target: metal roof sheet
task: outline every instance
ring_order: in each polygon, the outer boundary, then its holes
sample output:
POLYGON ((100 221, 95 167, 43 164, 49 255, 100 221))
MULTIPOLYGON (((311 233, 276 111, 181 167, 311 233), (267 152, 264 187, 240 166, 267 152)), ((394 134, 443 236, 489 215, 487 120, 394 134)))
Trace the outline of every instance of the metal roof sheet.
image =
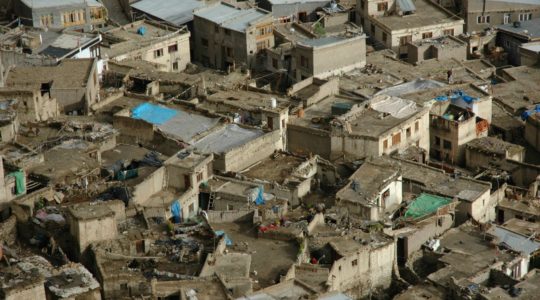
POLYGON ((534 252, 540 249, 540 243, 523 236, 510 231, 502 227, 498 226, 494 226, 489 233, 498 238, 499 244, 503 244, 507 247, 513 250, 529 255, 534 252))
POLYGON ((193 20, 193 10, 204 7, 208 4, 208 1, 200 0, 142 0, 131 5, 132 8, 147 14, 176 25, 181 25, 193 20))
POLYGON ((409 12, 416 11, 416 7, 412 1, 410 0, 397 0, 398 5, 400 9, 404 12, 409 12))
POLYGON ((199 17, 221 25, 224 28, 236 31, 244 32, 247 27, 252 23, 267 16, 267 14, 260 10, 254 8, 248 9, 240 9, 227 5, 220 4, 212 6, 197 11, 193 14, 199 17))

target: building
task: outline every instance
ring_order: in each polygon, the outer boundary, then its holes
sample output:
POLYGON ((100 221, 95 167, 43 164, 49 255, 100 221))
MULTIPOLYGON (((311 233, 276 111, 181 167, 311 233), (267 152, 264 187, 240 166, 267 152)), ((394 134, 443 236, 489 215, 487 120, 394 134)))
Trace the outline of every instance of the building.
POLYGON ((296 279, 304 282, 308 282, 309 286, 317 290, 328 291, 340 291, 352 295, 357 299, 364 297, 377 288, 385 289, 390 285, 395 259, 395 243, 392 238, 380 233, 368 233, 357 230, 350 230, 344 235, 337 234, 334 229, 326 224, 322 224, 315 227, 312 233, 314 237, 308 240, 309 259, 316 264, 305 263, 294 266, 294 274, 296 279))
POLYGON ((293 1, 285 0, 262 0, 257 4, 262 8, 272 13, 273 17, 281 23, 286 22, 292 22, 296 21, 303 22, 309 22, 316 21, 318 18, 316 11, 333 1, 329 0, 291 0, 293 1))
POLYGON ((300 40, 295 43, 292 52, 292 75, 297 81, 301 81, 309 77, 316 76, 314 77, 325 78, 333 75, 337 75, 355 69, 364 67, 366 63, 366 44, 365 35, 359 34, 350 37, 344 36, 334 36, 311 39, 300 40))
POLYGON ((476 138, 487 137, 489 125, 486 120, 476 116, 474 113, 452 104, 448 104, 446 109, 443 109, 441 115, 431 114, 430 133, 431 145, 430 145, 432 157, 438 160, 460 165, 465 165, 466 144, 476 138))
POLYGON ((77 243, 77 247, 78 253, 82 255, 91 243, 106 240, 115 239, 118 235, 116 218, 115 217, 115 212, 109 208, 106 204, 93 203, 86 203, 72 206, 68 209, 70 233, 77 243))
POLYGON ((471 0, 465 0, 461 2, 461 11, 466 23, 466 32, 470 33, 475 32, 480 32, 492 27, 500 25, 511 24, 515 22, 523 22, 540 17, 540 4, 536 1, 524 1, 502 0, 493 1, 471 0))
POLYGON ((356 10, 357 12, 357 23, 363 27, 366 34, 373 40, 376 47, 381 48, 390 48, 399 54, 404 56, 407 52, 409 43, 425 39, 437 38, 443 36, 456 36, 462 34, 464 22, 462 19, 429 0, 411 1, 406 0, 394 1, 362 0, 357 0, 356 10))
MULTIPOLYGON (((438 169, 425 165, 414 162, 394 158, 391 160, 398 161, 403 179, 403 193, 421 194, 422 192, 453 199, 456 198, 460 201, 456 208, 455 220, 456 224, 460 224, 471 218, 479 222, 484 223, 495 220, 495 208, 498 201, 497 192, 491 192, 491 183, 464 177, 458 177, 445 173, 443 169, 438 169)), ((386 157, 381 157, 371 162, 379 163, 384 166, 388 164, 386 157)))
POLYGON ((382 221, 388 219, 398 208, 402 201, 402 178, 397 165, 389 163, 388 165, 372 164, 368 159, 349 179, 348 184, 336 193, 336 205, 342 207, 346 207, 350 213, 357 215, 363 220, 372 221, 382 221))
POLYGON ((57 29, 72 28, 80 28, 86 31, 90 31, 96 27, 104 24, 107 18, 107 11, 104 5, 98 1, 94 0, 80 1, 76 0, 62 1, 38 0, 17 0, 14 4, 14 14, 22 19, 22 23, 29 22, 32 27, 57 29))
POLYGON ((42 93, 41 87, 33 86, 35 87, 0 88, 0 101, 5 104, 4 109, 0 110, 4 113, 4 121, 7 122, 2 128, 2 141, 8 141, 15 138, 19 128, 19 123, 37 122, 51 120, 59 115, 59 110, 56 98, 52 98, 50 93, 42 93))
POLYGON ((525 21, 518 21, 511 24, 501 25, 497 26, 498 31, 496 45, 503 47, 506 53, 508 53, 508 59, 510 63, 517 66, 521 65, 520 47, 532 42, 536 42, 540 41, 540 3, 537 7, 538 12, 538 17, 534 19, 530 19, 525 21))
POLYGON ((387 154, 405 149, 412 145, 415 145, 429 151, 430 147, 428 139, 429 129, 429 109, 418 105, 412 101, 390 96, 381 95, 372 99, 368 105, 354 107, 348 112, 336 118, 331 124, 331 154, 333 158, 343 156, 357 158, 387 154))
POLYGON ((199 9, 194 12, 194 58, 205 65, 219 69, 225 69, 243 65, 249 68, 253 68, 257 66, 256 59, 257 55, 266 49, 274 47, 273 22, 272 16, 268 12, 258 8, 240 9, 225 3, 218 4, 199 9))
POLYGON ((441 36, 443 37, 420 40, 415 42, 411 42, 408 44, 407 61, 412 64, 417 64, 430 59, 441 60, 450 59, 454 59, 462 61, 467 59, 467 45, 468 44, 453 36, 441 36))
POLYGON ((44 65, 55 64, 63 59, 76 58, 95 58, 99 57, 99 45, 102 39, 101 34, 87 33, 83 33, 67 29, 62 31, 46 30, 31 27, 19 26, 3 34, 1 43, 2 47, 2 63, 5 69, 12 65, 26 65, 30 64, 39 65, 44 65), (35 56, 24 57, 24 54, 35 54, 35 56), (21 48, 23 53, 18 52, 21 48), (41 58, 42 63, 38 63, 41 58))
POLYGON ((540 42, 531 42, 523 44, 519 47, 520 65, 531 66, 539 65, 540 63, 540 42))
POLYGON ((166 26, 161 24, 143 20, 112 29, 103 33, 103 41, 101 45, 101 59, 119 62, 125 60, 143 60, 160 66, 160 71, 173 72, 182 72, 191 61, 190 50, 190 33, 185 26, 181 27, 166 26))
POLYGON ((523 162, 525 155, 525 148, 521 146, 510 143, 494 137, 481 137, 483 138, 478 138, 471 141, 466 144, 466 166, 471 169, 487 167, 493 161, 509 159, 514 160, 519 162, 523 162))
MULTIPOLYGON (((91 105, 100 101, 97 59, 68 59, 61 62, 58 66, 44 67, 16 67, 8 73, 5 86, 11 89, 19 89, 36 91, 40 91, 42 96, 48 94, 48 98, 56 98, 60 112, 67 114, 73 113, 78 114, 82 114, 87 113, 91 105)), ((41 104, 47 101, 45 99, 35 104, 37 110, 41 104)), ((31 107, 30 103, 25 104, 31 107)))
POLYGON ((537 106, 531 111, 531 115, 526 118, 524 136, 526 141, 536 150, 540 150, 540 117, 536 111, 537 106))

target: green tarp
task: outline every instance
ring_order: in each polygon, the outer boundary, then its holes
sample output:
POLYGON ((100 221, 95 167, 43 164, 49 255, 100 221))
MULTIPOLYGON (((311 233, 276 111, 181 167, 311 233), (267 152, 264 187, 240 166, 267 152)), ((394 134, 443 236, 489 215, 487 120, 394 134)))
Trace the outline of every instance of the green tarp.
POLYGON ((452 199, 433 195, 429 194, 422 193, 410 204, 404 216, 406 218, 418 219, 433 213, 437 211, 437 209, 452 202, 452 199))
POLYGON ((25 175, 23 171, 19 170, 8 174, 8 176, 11 176, 15 178, 16 186, 16 195, 20 195, 24 193, 25 193, 26 189, 25 180, 25 175))

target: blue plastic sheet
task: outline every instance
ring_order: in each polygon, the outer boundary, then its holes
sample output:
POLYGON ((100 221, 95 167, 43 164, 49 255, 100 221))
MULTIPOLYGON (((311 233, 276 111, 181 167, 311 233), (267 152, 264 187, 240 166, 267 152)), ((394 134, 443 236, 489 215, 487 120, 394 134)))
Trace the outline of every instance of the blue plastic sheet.
POLYGON ((226 233, 222 230, 216 230, 215 233, 217 237, 219 237, 224 236, 225 240, 226 246, 232 246, 232 241, 226 233))
POLYGON ((171 205, 171 212, 173 216, 174 222, 175 223, 180 223, 181 219, 181 207, 179 201, 175 200, 171 205))
POLYGON ((161 106, 146 102, 132 109, 132 118, 136 119, 140 119, 156 125, 161 125, 165 123, 172 118, 177 114, 176 110, 161 106))
POLYGON ((465 92, 461 90, 457 90, 453 92, 448 96, 444 95, 438 96, 434 98, 436 101, 446 101, 450 99, 450 100, 455 101, 461 99, 465 102, 470 104, 471 103, 478 100, 478 98, 470 96, 465 92))
POLYGON ((534 115, 532 114, 539 113, 540 111, 540 106, 538 103, 534 108, 523 112, 521 115, 522 120, 527 120, 529 116, 534 115))
POLYGON ((261 205, 265 204, 264 193, 263 189, 264 188, 260 187, 258 189, 257 199, 256 197, 255 204, 257 205, 261 205))

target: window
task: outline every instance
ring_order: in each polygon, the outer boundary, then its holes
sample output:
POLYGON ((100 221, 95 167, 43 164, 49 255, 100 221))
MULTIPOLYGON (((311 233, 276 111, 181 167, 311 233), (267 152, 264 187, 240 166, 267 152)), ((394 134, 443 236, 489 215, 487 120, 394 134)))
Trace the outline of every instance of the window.
POLYGON ((532 13, 523 13, 519 14, 519 21, 527 21, 532 19, 532 13))
POLYGON ((509 24, 511 20, 511 14, 509 13, 505 13, 503 17, 503 24, 509 24))
POLYGON ((279 68, 278 67, 278 63, 277 59, 273 58, 272 59, 272 67, 275 69, 279 68))
POLYGON ((375 34, 376 30, 374 25, 372 23, 371 26, 371 31, 374 36, 375 34))
POLYGON ((178 45, 176 44, 172 44, 174 45, 169 45, 168 48, 168 53, 170 53, 177 52, 178 50, 178 45))
POLYGON ((432 38, 433 35, 432 32, 424 32, 426 33, 422 33, 422 39, 427 39, 432 38))
POLYGON ((197 182, 201 182, 203 179, 203 173, 201 172, 200 171, 197 175, 197 182))
POLYGON ((154 50, 154 58, 158 58, 163 56, 163 49, 156 49, 158 50, 154 50))
POLYGON ((448 36, 453 36, 454 34, 454 29, 446 29, 444 30, 443 31, 443 35, 448 36))
POLYGON ((300 58, 300 65, 303 67, 308 67, 308 59, 305 57, 301 55, 300 58))
POLYGON ((412 41, 412 35, 410 35, 406 36, 400 37, 400 46, 402 46, 406 45, 412 41))
POLYGON ((219 33, 219 26, 216 24, 214 25, 215 33, 219 33))
POLYGON ((128 287, 127 283, 124 283, 120 284, 120 289, 123 290, 127 290, 128 288, 128 287))
POLYGON ((383 142, 383 148, 385 151, 388 147, 388 141, 386 138, 383 142))
POLYGON ((172 67, 173 70, 178 70, 179 67, 178 62, 173 62, 172 67))
POLYGON ((90 15, 92 20, 98 20, 103 19, 103 10, 101 8, 97 7, 93 8, 91 8, 90 15))
POLYGON ((229 47, 225 47, 225 50, 226 56, 232 58, 233 56, 233 49, 229 47))
POLYGON ((356 259, 351 262, 352 266, 357 266, 358 264, 358 260, 356 259))
POLYGON ((262 36, 267 35, 272 33, 272 27, 268 26, 264 27, 262 27, 258 29, 258 32, 260 36, 262 36))
POLYGON ((435 139, 435 145, 438 146, 440 145, 440 138, 436 136, 435 139))
POLYGON ((202 46, 204 47, 208 47, 209 44, 207 39, 202 38, 201 41, 202 46))
POLYGON ((382 33, 382 38, 385 43, 387 42, 387 33, 385 32, 382 33))
POLYGON ((234 209, 234 206, 230 204, 227 204, 227 210, 229 211, 234 209))
POLYGON ((360 2, 360 6, 362 10, 363 10, 365 6, 364 1, 365 0, 361 0, 360 2))
POLYGON ((443 140, 443 148, 446 149, 450 149, 452 148, 452 144, 451 142, 447 140, 443 140))
POLYGON ((226 29, 224 30, 225 34, 226 35, 230 36, 231 35, 231 31, 228 29, 226 29))
POLYGON ((262 42, 257 42, 257 51, 263 50, 263 49, 267 48, 267 41, 260 41, 262 42))
POLYGON ((396 145, 400 144, 401 140, 401 133, 398 133, 392 136, 392 145, 396 145))
POLYGON ((50 15, 42 15, 40 18, 41 26, 47 27, 53 24, 53 18, 52 14, 48 14, 50 15))
POLYGON ((377 11, 382 12, 383 12, 387 11, 388 5, 388 3, 386 2, 382 2, 377 4, 377 11))
POLYGON ((408 127, 406 130, 406 136, 407 138, 411 137, 411 127, 408 127))
POLYGON ((481 24, 490 23, 490 16, 487 16, 483 15, 485 16, 477 16, 477 24, 481 24))
POLYGON ((419 129, 419 121, 416 121, 415 124, 415 131, 416 133, 419 129))

